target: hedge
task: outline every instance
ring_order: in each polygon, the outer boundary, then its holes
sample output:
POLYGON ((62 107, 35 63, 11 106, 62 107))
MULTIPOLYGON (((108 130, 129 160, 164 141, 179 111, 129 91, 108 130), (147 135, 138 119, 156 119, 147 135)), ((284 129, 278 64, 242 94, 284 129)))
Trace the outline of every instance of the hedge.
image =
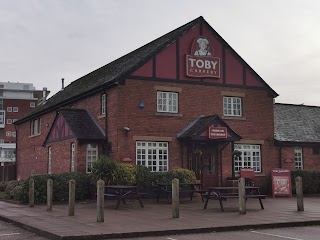
POLYGON ((303 189, 303 193, 308 194, 319 194, 320 192, 320 171, 318 170, 299 170, 295 171, 292 171, 291 174, 291 179, 292 183, 293 193, 295 193, 295 179, 298 175, 299 176, 302 178, 303 189))

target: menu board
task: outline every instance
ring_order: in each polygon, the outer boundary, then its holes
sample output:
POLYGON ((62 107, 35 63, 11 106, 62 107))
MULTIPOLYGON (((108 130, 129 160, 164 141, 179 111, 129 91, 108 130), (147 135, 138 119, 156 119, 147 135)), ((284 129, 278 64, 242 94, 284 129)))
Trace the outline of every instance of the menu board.
POLYGON ((290 171, 287 169, 272 169, 271 175, 272 181, 272 193, 273 197, 278 196, 292 196, 292 192, 291 177, 290 171))

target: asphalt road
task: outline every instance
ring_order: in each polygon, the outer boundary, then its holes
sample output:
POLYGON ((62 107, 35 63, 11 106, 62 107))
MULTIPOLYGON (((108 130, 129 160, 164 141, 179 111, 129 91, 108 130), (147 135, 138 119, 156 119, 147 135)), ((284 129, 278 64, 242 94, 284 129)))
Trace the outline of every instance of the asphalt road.
POLYGON ((309 227, 304 227, 282 228, 254 230, 226 232, 199 234, 181 235, 154 237, 133 238, 130 240, 193 240, 320 240, 320 226, 311 226, 309 227))
POLYGON ((0 240, 48 240, 48 238, 36 235, 36 234, 22 229, 7 222, 1 221, 0 222, 0 240))

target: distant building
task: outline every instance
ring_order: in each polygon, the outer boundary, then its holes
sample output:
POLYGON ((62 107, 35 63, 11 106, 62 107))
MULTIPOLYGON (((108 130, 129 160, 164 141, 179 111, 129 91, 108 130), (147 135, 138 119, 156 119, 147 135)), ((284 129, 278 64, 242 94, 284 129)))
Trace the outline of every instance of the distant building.
MULTIPOLYGON (((0 163, 2 168, 4 168, 15 163, 16 147, 16 130, 14 124, 20 118, 34 110, 36 106, 42 103, 46 98, 49 93, 45 87, 44 90, 36 90, 32 83, 22 83, 4 82, 0 82, 0 163)), ((6 170, 2 169, 3 171, 0 170, 0 180, 8 180, 9 177, 6 170)))

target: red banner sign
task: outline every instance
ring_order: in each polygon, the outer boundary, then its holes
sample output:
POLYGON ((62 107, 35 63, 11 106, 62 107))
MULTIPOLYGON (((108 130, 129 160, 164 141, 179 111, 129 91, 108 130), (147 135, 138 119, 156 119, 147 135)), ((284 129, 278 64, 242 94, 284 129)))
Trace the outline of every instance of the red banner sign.
POLYGON ((286 169, 272 169, 271 175, 272 179, 272 191, 273 197, 276 196, 292 196, 291 176, 290 171, 286 169))
POLYGON ((227 138, 227 128, 223 127, 209 127, 209 138, 212 139, 216 139, 227 138))
POLYGON ((192 45, 191 50, 191 55, 186 56, 186 71, 187 76, 196 77, 209 77, 220 78, 220 59, 214 56, 214 50, 210 41, 205 37, 202 36, 195 39, 192 45))

